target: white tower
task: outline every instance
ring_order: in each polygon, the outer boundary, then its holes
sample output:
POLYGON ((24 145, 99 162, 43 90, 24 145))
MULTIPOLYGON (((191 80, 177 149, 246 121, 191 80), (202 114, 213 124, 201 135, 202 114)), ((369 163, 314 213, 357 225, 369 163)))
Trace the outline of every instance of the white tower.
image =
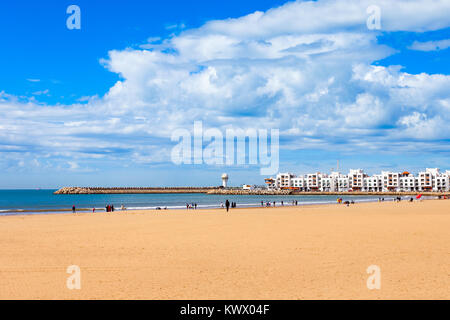
POLYGON ((224 175, 223 173, 221 177, 222 179, 222 184, 224 188, 227 188, 228 176, 225 172, 224 175))

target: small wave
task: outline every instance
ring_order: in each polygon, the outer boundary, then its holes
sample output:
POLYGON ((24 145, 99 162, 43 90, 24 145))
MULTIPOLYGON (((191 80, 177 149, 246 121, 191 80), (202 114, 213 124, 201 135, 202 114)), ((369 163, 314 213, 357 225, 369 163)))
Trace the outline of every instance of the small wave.
POLYGON ((0 213, 11 212, 23 212, 26 210, 24 209, 2 209, 1 211, 0 209, 0 213))

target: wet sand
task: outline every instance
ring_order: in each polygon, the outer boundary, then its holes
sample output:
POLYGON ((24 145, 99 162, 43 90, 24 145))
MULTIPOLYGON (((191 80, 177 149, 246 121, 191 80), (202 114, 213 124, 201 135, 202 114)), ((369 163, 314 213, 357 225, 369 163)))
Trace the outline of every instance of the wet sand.
POLYGON ((58 214, 0 217, 0 299, 450 299, 450 200, 431 200, 411 203, 404 202, 362 203, 347 207, 343 205, 329 205, 298 207, 236 209, 227 214, 224 210, 189 210, 67 214, 58 214), (69 265, 79 265, 81 272, 81 290, 69 290, 65 284, 69 275, 66 271, 69 265), (367 268, 371 265, 378 265, 381 271, 381 289, 367 289, 367 268))

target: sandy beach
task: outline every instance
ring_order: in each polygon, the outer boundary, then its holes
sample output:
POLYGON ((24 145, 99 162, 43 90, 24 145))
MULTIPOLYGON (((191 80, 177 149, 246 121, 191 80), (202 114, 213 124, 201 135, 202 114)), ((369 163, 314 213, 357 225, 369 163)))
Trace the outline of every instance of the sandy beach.
POLYGON ((450 200, 431 200, 411 203, 406 202, 362 203, 347 207, 343 205, 330 205, 299 207, 234 209, 228 214, 223 210, 193 210, 68 214, 58 214, 0 217, 0 299, 450 299, 450 200), (81 272, 81 290, 69 290, 65 284, 69 275, 66 271, 69 265, 79 265, 81 272), (381 271, 381 289, 367 289, 367 268, 371 265, 378 265, 381 271))

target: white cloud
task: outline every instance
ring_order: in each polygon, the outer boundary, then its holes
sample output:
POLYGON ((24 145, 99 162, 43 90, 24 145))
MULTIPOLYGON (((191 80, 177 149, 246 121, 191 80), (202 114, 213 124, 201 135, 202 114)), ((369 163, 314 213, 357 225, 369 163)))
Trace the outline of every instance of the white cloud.
POLYGON ((382 29, 386 31, 415 31, 420 32, 441 29, 449 26, 450 22, 447 14, 450 10, 450 3, 446 0, 418 0, 414 1, 366 0, 359 1, 347 0, 322 0, 318 1, 290 2, 278 8, 272 9, 265 13, 261 12, 256 12, 241 18, 207 22, 205 26, 193 32, 194 35, 198 33, 215 34, 223 34, 238 38, 271 37, 278 34, 306 34, 335 32, 354 29, 361 30, 366 28, 366 21, 368 17, 366 13, 367 7, 375 5, 381 8, 382 29))
POLYGON ((445 39, 447 40, 433 41, 422 42, 414 41, 413 43, 409 48, 409 49, 419 51, 435 51, 444 50, 450 47, 450 39, 445 39))
POLYGON ((49 89, 46 89, 44 90, 33 92, 33 95, 48 95, 49 93, 49 89))
POLYGON ((15 156, 22 151, 49 158, 125 159, 137 162, 164 162, 170 159, 170 137, 173 130, 180 127, 191 129, 195 120, 202 120, 205 126, 223 129, 231 125, 242 128, 279 128, 288 142, 283 148, 331 148, 337 140, 341 150, 367 146, 374 150, 401 149, 402 142, 408 139, 428 139, 429 145, 435 147, 434 139, 450 139, 449 123, 450 77, 445 75, 413 74, 402 72, 399 66, 384 67, 371 65, 375 61, 391 55, 394 50, 377 42, 378 32, 366 29, 366 7, 375 4, 380 6, 384 31, 426 31, 448 27, 450 23, 446 13, 450 11, 450 1, 377 1, 321 0, 316 2, 295 2, 264 12, 257 12, 241 18, 209 22, 203 26, 166 39, 151 39, 140 49, 112 50, 102 63, 112 72, 123 77, 101 98, 82 99, 88 103, 65 106, 43 106, 31 101, 25 103, 5 93, 0 93, 0 112, 4 116, 0 128, 0 146, 5 150, 14 146, 15 156))

